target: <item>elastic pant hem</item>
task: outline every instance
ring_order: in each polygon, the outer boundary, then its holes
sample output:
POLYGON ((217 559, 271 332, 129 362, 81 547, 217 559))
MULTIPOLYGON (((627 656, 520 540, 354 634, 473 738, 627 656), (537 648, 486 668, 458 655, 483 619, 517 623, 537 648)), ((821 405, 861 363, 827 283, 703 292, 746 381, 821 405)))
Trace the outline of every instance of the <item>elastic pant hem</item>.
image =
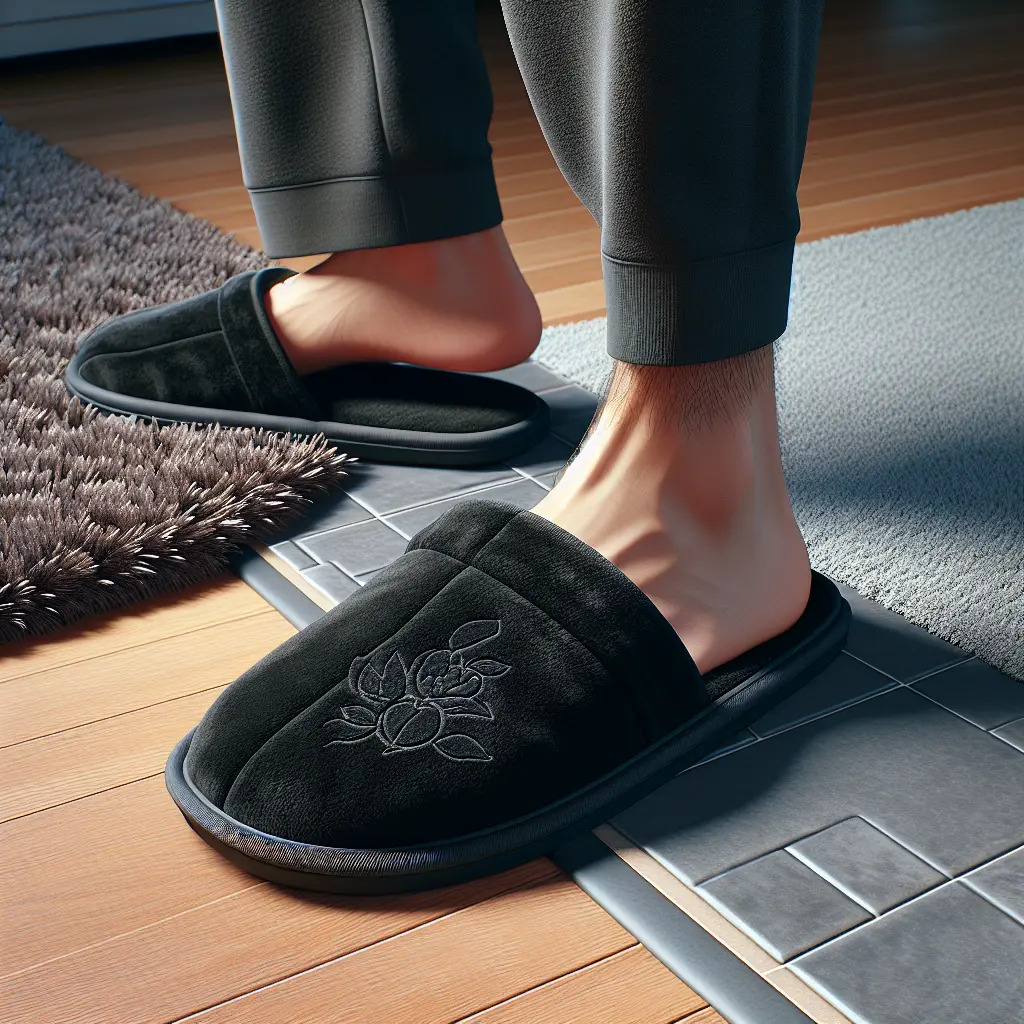
POLYGON ((613 359, 640 365, 686 365, 714 361, 745 353, 775 342, 787 329, 795 238, 777 244, 709 260, 675 266, 651 265, 624 262, 602 253, 607 312, 607 348, 613 359))
POLYGON ((444 172, 388 177, 346 178, 278 188, 249 188, 249 192, 266 256, 274 259, 416 243, 477 232, 494 227, 503 220, 492 168, 489 164, 444 172))

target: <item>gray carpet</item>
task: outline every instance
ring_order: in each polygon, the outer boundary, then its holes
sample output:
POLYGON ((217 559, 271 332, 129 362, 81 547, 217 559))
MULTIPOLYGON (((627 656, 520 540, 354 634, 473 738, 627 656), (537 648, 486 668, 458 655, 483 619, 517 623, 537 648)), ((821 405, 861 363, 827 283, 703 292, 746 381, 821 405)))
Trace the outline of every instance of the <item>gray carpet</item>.
MULTIPOLYGON (((1024 199, 797 246, 789 330, 776 347, 780 429, 785 468, 796 516, 807 541, 813 566, 1015 677, 1024 680, 1024 199)), ((590 389, 600 392, 611 365, 604 351, 604 319, 547 329, 536 359, 590 389)))
POLYGON ((110 609, 223 572, 229 552, 251 537, 272 533, 307 509, 310 500, 343 477, 343 460, 320 439, 299 443, 257 431, 176 427, 162 429, 116 417, 100 416, 67 396, 61 377, 80 333, 114 315, 211 290, 236 273, 268 265, 265 256, 219 233, 211 224, 181 213, 76 160, 33 135, 0 125, 0 604, 0 642, 46 632, 91 613, 110 609))

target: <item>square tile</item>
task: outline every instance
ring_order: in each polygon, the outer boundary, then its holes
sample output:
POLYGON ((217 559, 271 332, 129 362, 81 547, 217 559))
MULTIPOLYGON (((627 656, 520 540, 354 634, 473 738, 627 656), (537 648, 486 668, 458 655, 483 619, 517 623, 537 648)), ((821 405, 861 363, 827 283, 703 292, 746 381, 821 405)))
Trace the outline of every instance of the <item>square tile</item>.
POLYGON ((893 680, 845 654, 841 654, 826 669, 751 725, 751 730, 758 736, 765 737, 798 724, 806 722, 897 685, 893 680))
POLYGON ((360 463, 352 470, 344 488, 375 514, 382 517, 390 513, 446 498, 501 482, 518 479, 518 474, 506 465, 468 468, 449 468, 360 463))
POLYGON ((552 428, 552 436, 556 436, 568 444, 574 450, 581 444, 591 424, 592 416, 587 416, 567 420, 552 428))
POLYGON ((545 474, 558 472, 563 469, 574 450, 568 443, 550 435, 527 452, 508 460, 508 464, 532 477, 537 477, 545 474))
POLYGON ((545 392, 543 397, 551 412, 551 426, 554 433, 560 434, 562 425, 586 419, 588 423, 598 408, 599 400, 596 395, 577 385, 573 384, 555 390, 545 392))
POLYGON ((1024 717, 1014 722, 1011 722, 992 730, 992 734, 1024 753, 1024 717))
POLYGON ((1024 1021, 1024 927, 960 883, 950 883, 793 962, 791 969, 825 994, 849 1019, 866 1024, 1007 1024, 1024 1021))
POLYGON ((735 866, 794 843, 845 818, 861 816, 916 855, 952 878, 1024 844, 1024 759, 1017 750, 905 687, 897 687, 846 708, 689 769, 614 818, 613 824, 687 884, 696 885, 735 866))
POLYGON ((909 622, 902 616, 844 586, 839 586, 842 593, 851 604, 853 618, 846 650, 868 664, 902 682, 908 682, 940 668, 967 659, 968 655, 940 638, 909 622))
POLYGON ((698 892, 778 961, 784 962, 835 936, 871 919, 871 914, 788 853, 780 850, 731 870, 699 887, 698 892))
POLYGON ((354 577, 384 567, 404 552, 407 546, 407 540, 382 522, 375 520, 327 532, 300 541, 300 546, 322 563, 332 563, 354 577))
POLYGON ((315 565, 301 574, 336 603, 340 603, 360 587, 356 582, 332 564, 315 565))
POLYGON ((270 550, 283 559, 294 568, 301 571, 317 564, 316 560, 306 552, 301 549, 292 541, 284 541, 270 546, 270 550))
POLYGON ((505 501, 525 509, 530 509, 544 497, 546 491, 534 481, 518 477, 512 482, 487 489, 480 492, 422 506, 387 517, 385 521, 394 529, 410 539, 449 509, 468 500, 505 501))
POLYGON ((748 729, 743 729, 697 764, 700 764, 710 760, 733 752, 757 741, 757 737, 748 729))
POLYGON ((855 817, 840 822, 787 847, 789 852, 874 914, 878 915, 946 881, 946 877, 861 818, 855 817))
POLYGON ((1024 684, 1008 677, 979 659, 974 658, 912 684, 914 689, 983 729, 989 730, 1024 717, 1024 684))
POLYGON ((964 877, 962 881, 1024 926, 1024 847, 964 877))
POLYGON ((566 386, 571 382, 531 359, 510 368, 483 373, 479 375, 506 381, 528 389, 536 393, 566 386))
POLYGON ((307 514, 300 520, 272 538, 273 544, 295 539, 308 535, 372 519, 372 513, 344 493, 337 493, 316 501, 311 505, 307 514))

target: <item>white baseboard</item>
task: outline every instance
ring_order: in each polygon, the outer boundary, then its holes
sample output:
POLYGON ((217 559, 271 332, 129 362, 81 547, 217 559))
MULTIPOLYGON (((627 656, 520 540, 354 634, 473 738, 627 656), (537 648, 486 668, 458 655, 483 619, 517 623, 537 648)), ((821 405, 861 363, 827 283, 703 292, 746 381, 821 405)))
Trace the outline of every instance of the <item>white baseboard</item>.
POLYGON ((147 40, 183 35, 216 33, 217 25, 213 0, 135 0, 130 10, 125 0, 109 0, 101 6, 116 8, 81 14, 63 15, 58 13, 62 4, 55 7, 51 0, 50 5, 37 4, 37 13, 47 12, 48 5, 57 16, 27 19, 23 5, 0 5, 0 59, 96 46, 147 40))

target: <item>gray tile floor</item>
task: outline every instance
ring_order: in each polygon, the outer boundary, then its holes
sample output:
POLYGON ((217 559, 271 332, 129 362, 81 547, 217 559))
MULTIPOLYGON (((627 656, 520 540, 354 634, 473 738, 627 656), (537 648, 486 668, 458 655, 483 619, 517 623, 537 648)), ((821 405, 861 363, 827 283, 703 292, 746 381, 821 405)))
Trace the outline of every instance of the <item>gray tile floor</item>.
POLYGON ((318 504, 308 517, 273 540, 270 547, 332 599, 340 601, 401 553, 410 539, 449 508, 470 496, 505 501, 530 509, 550 488, 585 432, 598 402, 595 396, 533 362, 492 374, 525 386, 543 395, 551 410, 551 434, 531 450, 504 463, 467 469, 428 468, 359 463, 353 466, 344 492, 318 504))
MULTIPOLYGON (((855 613, 847 650, 815 680, 714 753, 618 817, 615 825, 859 1024, 1024 1024, 1024 686, 846 588, 842 588, 855 613)), ((467 470, 358 465, 343 494, 318 505, 307 519, 271 543, 272 548, 333 600, 341 601, 402 552, 409 538, 457 502, 478 496, 532 507, 549 488, 589 424, 596 402, 593 395, 532 363, 495 374, 541 392, 552 410, 552 435, 533 450, 507 463, 467 470)))

